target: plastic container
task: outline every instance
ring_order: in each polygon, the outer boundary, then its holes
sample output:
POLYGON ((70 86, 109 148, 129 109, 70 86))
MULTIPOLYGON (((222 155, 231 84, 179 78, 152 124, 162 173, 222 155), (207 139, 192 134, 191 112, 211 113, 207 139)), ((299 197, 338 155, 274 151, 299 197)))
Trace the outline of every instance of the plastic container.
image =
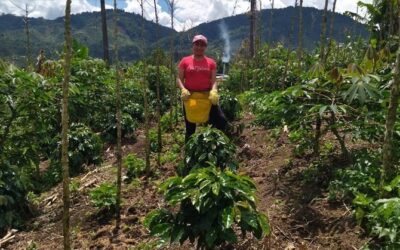
POLYGON ((209 116, 211 108, 212 105, 210 100, 209 99, 209 92, 192 92, 190 97, 188 100, 184 101, 184 105, 186 114, 186 118, 189 122, 194 123, 205 123, 209 120, 209 116))

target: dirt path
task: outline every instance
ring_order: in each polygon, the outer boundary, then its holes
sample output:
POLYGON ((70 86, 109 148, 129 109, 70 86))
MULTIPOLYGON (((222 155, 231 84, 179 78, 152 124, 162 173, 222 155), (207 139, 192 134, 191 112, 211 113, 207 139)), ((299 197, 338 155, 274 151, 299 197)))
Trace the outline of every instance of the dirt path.
MULTIPOLYGON (((283 249, 287 250, 296 249, 358 249, 367 241, 361 237, 363 231, 355 225, 351 212, 344 204, 332 205, 328 203, 324 191, 319 186, 303 184, 301 172, 308 166, 308 159, 297 159, 292 156, 292 149, 284 133, 279 139, 274 139, 268 131, 252 125, 253 116, 245 114, 241 122, 245 124, 244 132, 237 141, 238 147, 238 157, 241 163, 240 171, 244 172, 253 178, 258 185, 259 191, 259 206, 262 211, 268 214, 272 229, 271 237, 261 243, 251 238, 246 238, 237 245, 235 249, 283 249)), ((100 216, 89 202, 88 191, 95 186, 103 182, 111 182, 115 180, 116 171, 112 164, 115 159, 110 148, 105 155, 106 163, 101 167, 75 178, 81 185, 81 189, 74 195, 71 210, 72 239, 74 249, 153 249, 152 241, 141 224, 142 219, 149 211, 164 204, 162 198, 156 191, 156 186, 169 176, 174 175, 175 164, 165 164, 161 170, 156 171, 156 175, 153 179, 145 180, 131 184, 123 184, 122 224, 120 232, 113 235, 114 219, 100 216)), ((17 233, 15 239, 5 249, 56 249, 62 249, 61 222, 62 215, 61 186, 57 186, 44 195, 38 209, 38 216, 28 222, 28 230, 17 233)), ((143 155, 143 136, 141 132, 136 143, 124 145, 124 155, 132 152, 143 155)), ((166 135, 165 149, 174 143, 171 135, 166 135)), ((181 247, 174 246, 169 249, 190 249, 189 244, 181 247)))
POLYGON ((257 182, 259 190, 259 203, 260 209, 268 214, 272 228, 272 232, 269 242, 260 244, 252 241, 253 249, 360 249, 368 239, 363 239, 361 228, 356 225, 351 212, 345 204, 339 204, 333 205, 328 202, 326 192, 319 186, 304 183, 302 173, 307 167, 310 160, 295 158, 292 154, 292 147, 284 133, 277 139, 272 139, 271 134, 259 127, 251 126, 252 116, 247 114, 244 119, 246 127, 240 140, 242 164, 244 171, 257 182))

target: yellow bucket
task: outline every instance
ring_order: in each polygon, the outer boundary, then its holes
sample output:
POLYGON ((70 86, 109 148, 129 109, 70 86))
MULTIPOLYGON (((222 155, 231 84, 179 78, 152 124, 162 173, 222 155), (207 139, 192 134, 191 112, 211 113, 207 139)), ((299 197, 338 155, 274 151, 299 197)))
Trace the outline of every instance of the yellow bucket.
POLYGON ((211 108, 211 102, 209 99, 209 92, 193 92, 188 100, 184 101, 184 105, 186 114, 186 118, 189 122, 194 123, 204 123, 208 121, 211 108))

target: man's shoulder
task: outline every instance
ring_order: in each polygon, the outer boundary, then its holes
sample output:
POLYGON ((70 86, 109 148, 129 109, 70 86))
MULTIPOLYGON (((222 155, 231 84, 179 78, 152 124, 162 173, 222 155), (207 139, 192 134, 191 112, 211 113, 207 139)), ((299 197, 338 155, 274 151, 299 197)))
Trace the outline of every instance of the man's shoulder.
POLYGON ((213 58, 205 56, 205 57, 209 63, 211 63, 216 64, 215 60, 213 58))
POLYGON ((214 59, 209 57, 206 57, 206 59, 209 65, 213 65, 213 67, 216 67, 216 63, 214 59))
POLYGON ((192 56, 190 55, 188 56, 186 56, 181 59, 181 61, 187 61, 192 60, 192 56))

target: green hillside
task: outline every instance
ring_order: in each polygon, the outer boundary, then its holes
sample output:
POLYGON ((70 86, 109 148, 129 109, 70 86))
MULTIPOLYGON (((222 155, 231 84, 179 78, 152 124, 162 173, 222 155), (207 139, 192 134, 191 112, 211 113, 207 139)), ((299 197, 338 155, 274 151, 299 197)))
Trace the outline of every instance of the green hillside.
MULTIPOLYGON (((233 53, 248 36, 249 17, 245 14, 238 15, 202 24, 178 35, 175 41, 177 45, 177 56, 187 53, 190 48, 190 40, 193 34, 198 33, 206 34, 210 41, 210 49, 219 54, 225 44, 221 37, 220 22, 224 21, 231 39, 233 53)), ((25 60, 26 52, 26 37, 22 18, 11 15, 1 15, 0 20, 0 57, 22 64, 25 60)), ((52 20, 46 20, 42 18, 30 18, 32 50, 34 58, 41 48, 45 49, 47 57, 55 57, 62 48, 63 38, 63 18, 52 20)), ((89 47, 90 55, 94 57, 102 57, 102 42, 100 12, 76 14, 72 16, 72 27, 74 38, 83 44, 89 47)), ((141 16, 136 14, 119 11, 119 23, 121 34, 119 41, 121 51, 120 56, 123 61, 129 61, 138 59, 140 54, 141 16)), ((291 19, 295 14, 296 9, 292 7, 274 10, 271 41, 288 44, 291 19)), ((304 43, 306 48, 313 49, 319 40, 322 11, 314 8, 304 8, 304 43)), ((364 26, 341 14, 335 14, 334 38, 339 41, 345 41, 347 33, 357 34, 363 37, 369 36, 364 26)), ((168 50, 170 35, 179 33, 163 26, 158 27, 155 23, 145 20, 145 42, 149 50, 157 45, 154 34, 157 32, 160 39, 158 45, 168 50)), ((268 41, 268 26, 271 10, 262 10, 261 15, 262 42, 268 41)), ((113 11, 108 11, 108 27, 109 33, 113 33, 113 11)), ((292 42, 297 45, 297 38, 298 22, 294 21, 295 34, 292 42)), ((111 49, 113 42, 113 35, 109 34, 111 49)))

